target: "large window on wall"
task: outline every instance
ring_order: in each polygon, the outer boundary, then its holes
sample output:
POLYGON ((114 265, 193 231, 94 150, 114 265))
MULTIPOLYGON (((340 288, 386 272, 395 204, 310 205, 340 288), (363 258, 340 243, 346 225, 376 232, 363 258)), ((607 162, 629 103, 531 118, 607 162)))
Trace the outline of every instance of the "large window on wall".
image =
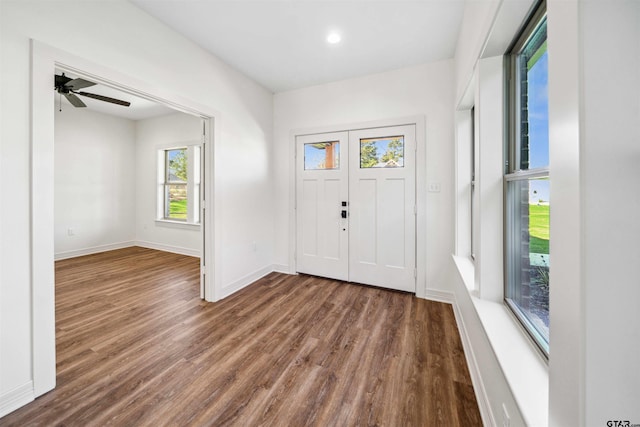
POLYGON ((158 178, 157 201, 157 219, 163 221, 170 221, 183 222, 189 224, 200 224, 200 184, 201 166, 200 145, 187 145, 182 147, 176 147, 158 150, 158 178))
POLYGON ((542 2, 516 40, 507 58, 507 91, 509 128, 506 154, 505 187, 505 301, 543 352, 548 356, 549 348, 549 323, 550 253, 549 249, 550 235, 549 221, 550 203, 548 108, 548 70, 547 29, 545 3, 542 2))

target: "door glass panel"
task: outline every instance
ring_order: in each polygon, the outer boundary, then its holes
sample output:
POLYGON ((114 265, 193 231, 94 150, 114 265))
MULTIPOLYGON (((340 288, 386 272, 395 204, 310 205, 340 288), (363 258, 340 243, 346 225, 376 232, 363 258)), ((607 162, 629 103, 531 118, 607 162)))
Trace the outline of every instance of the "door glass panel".
POLYGON ((333 142, 310 143, 304 144, 304 170, 311 170, 339 169, 340 151, 339 141, 331 141, 333 142))
POLYGON ((360 139, 360 168, 400 168, 404 167, 404 136, 390 136, 392 137, 374 138, 360 139))

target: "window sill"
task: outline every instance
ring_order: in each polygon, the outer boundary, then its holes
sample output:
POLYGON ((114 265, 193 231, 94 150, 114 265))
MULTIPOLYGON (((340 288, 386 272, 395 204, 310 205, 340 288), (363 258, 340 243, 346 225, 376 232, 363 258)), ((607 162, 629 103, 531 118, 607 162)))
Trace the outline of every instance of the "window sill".
POLYGON ((475 266, 473 262, 470 258, 459 256, 454 256, 454 260, 457 267, 458 271, 461 276, 466 288, 468 289, 470 293, 473 293, 475 286, 475 266))
POLYGON ((453 256, 454 261, 461 277, 470 294, 471 300, 515 400, 527 425, 543 426, 548 424, 548 365, 517 321, 504 304, 480 299, 473 290, 474 282, 473 262, 464 257, 453 256))
POLYGON ((156 225, 161 227, 181 229, 198 230, 200 229, 200 224, 190 223, 180 221, 176 221, 163 219, 156 219, 155 221, 156 225))

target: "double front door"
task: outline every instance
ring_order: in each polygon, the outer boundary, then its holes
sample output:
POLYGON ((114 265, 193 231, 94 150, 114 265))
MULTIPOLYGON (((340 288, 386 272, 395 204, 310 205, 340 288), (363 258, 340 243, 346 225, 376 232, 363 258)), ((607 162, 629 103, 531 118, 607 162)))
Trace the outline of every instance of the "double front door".
POLYGON ((416 148, 415 125, 400 126, 298 136, 296 140, 296 211, 297 233, 296 263, 298 272, 411 292, 415 292, 416 250, 415 226, 416 212, 415 195, 415 156, 416 148))

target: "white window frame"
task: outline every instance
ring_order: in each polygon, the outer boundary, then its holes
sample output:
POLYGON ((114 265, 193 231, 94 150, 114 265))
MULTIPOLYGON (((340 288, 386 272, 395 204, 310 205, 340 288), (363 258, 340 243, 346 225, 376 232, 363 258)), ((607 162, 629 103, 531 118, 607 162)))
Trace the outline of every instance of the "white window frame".
POLYGON ((188 142, 159 147, 157 150, 157 172, 156 223, 195 226, 200 226, 201 187, 202 155, 202 145, 200 141, 192 141, 188 142), (177 184, 172 182, 167 181, 167 166, 166 162, 167 152, 179 149, 186 149, 187 167, 187 180, 186 184, 187 198, 187 220, 182 220, 175 218, 169 218, 167 214, 168 209, 167 204, 167 186, 177 184))
POLYGON ((528 182, 541 179, 549 180, 549 166, 527 169, 521 169, 520 150, 521 146, 520 109, 521 99, 520 82, 518 74, 519 62, 518 56, 546 15, 546 2, 542 1, 538 6, 523 29, 518 35, 505 60, 505 71, 507 96, 505 98, 507 105, 506 112, 507 116, 506 121, 508 128, 505 145, 504 204, 505 209, 504 222, 504 299, 505 303, 513 313, 546 359, 549 355, 549 342, 538 331, 512 298, 518 291, 522 284, 521 279, 520 256, 521 256, 519 219, 514 206, 515 199, 522 196, 514 193, 512 189, 515 182, 528 182))

